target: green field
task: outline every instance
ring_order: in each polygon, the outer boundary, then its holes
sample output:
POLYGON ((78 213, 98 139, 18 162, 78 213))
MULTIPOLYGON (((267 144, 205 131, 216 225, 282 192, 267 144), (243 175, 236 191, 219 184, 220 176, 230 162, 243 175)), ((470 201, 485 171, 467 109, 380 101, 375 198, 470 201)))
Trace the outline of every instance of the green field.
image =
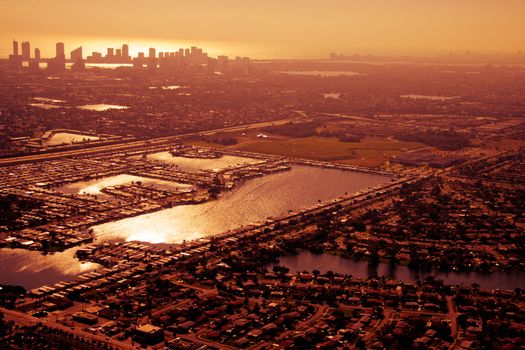
MULTIPOLYGON (((331 137, 283 138, 278 138, 270 137, 265 139, 256 137, 252 135, 237 137, 239 143, 227 148, 245 151, 278 155, 316 160, 329 161, 334 161, 349 164, 373 167, 381 165, 391 156, 398 155, 408 150, 419 148, 425 146, 419 143, 398 141, 391 139, 385 139, 368 137, 359 142, 341 142, 336 137, 331 137)), ((199 141, 191 143, 195 144, 220 147, 224 146, 216 144, 199 141)))

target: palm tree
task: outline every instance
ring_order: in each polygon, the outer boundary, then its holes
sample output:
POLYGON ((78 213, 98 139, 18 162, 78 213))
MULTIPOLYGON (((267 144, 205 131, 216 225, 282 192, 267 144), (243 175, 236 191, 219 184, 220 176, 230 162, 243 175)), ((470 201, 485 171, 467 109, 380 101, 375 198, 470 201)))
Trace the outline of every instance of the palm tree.
POLYGON ((471 284, 471 286, 474 292, 474 294, 478 294, 480 286, 478 283, 475 282, 471 284))

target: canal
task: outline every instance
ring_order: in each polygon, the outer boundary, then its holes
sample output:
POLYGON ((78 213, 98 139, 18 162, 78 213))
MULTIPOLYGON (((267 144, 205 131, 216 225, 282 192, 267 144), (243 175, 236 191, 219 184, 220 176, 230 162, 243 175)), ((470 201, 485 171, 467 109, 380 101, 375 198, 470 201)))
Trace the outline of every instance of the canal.
POLYGON ((75 258, 75 253, 78 248, 72 248, 62 252, 46 254, 46 255, 36 251, 30 251, 22 249, 14 249, 2 248, 0 251, 0 284, 20 285, 29 290, 44 285, 50 285, 62 281, 70 281, 79 274, 93 271, 102 266, 89 262, 81 262, 75 258))
MULTIPOLYGON (((281 216, 291 210, 296 210, 349 193, 355 192, 390 181, 389 177, 372 174, 308 166, 295 166, 289 171, 272 174, 245 181, 230 191, 221 194, 218 199, 203 204, 180 206, 130 218, 107 223, 93 227, 96 241, 140 241, 152 243, 176 243, 197 238, 206 237, 271 217, 281 216)), ((76 275, 98 268, 96 264, 83 264, 74 257, 75 249, 70 249, 64 252, 45 255, 35 251, 0 249, 0 283, 21 285, 27 288, 34 288, 45 284, 49 285, 62 280, 72 280, 76 275)), ((124 174, 111 177, 64 185, 57 190, 74 194, 88 193, 99 196, 103 196, 100 190, 106 187, 137 181, 150 182, 160 185, 168 186, 163 182, 124 174)), ((194 168, 223 168, 233 163, 246 162, 246 159, 223 158, 224 163, 217 163, 215 159, 208 162, 198 161, 194 168)), ((185 185, 170 183, 176 187, 185 185)))
POLYGON ((412 271, 408 267, 399 265, 391 266, 385 263, 381 263, 374 267, 369 266, 368 261, 358 261, 326 253, 318 254, 302 250, 296 255, 285 256, 281 257, 278 264, 270 264, 267 269, 271 270, 274 265, 280 265, 289 268, 292 273, 317 270, 321 273, 325 273, 329 271, 336 273, 350 275, 357 278, 367 278, 384 277, 407 282, 414 282, 418 277, 422 279, 428 276, 443 280, 445 284, 454 285, 470 286, 474 283, 480 284, 481 288, 513 290, 517 287, 521 288, 525 288, 525 272, 496 272, 490 273, 468 272, 451 272, 433 271, 426 273, 412 271))

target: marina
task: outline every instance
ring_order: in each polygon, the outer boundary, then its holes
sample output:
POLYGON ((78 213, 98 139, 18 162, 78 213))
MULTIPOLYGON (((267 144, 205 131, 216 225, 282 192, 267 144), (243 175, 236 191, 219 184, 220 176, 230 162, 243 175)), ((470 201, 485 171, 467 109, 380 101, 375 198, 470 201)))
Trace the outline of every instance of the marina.
POLYGON ((268 175, 246 181, 231 191, 221 194, 218 199, 203 204, 180 206, 156 212, 95 226, 93 230, 97 241, 109 240, 142 241, 153 243, 176 243, 213 235, 271 217, 276 217, 291 211, 313 205, 321 201, 325 201, 387 182, 390 178, 385 176, 309 166, 293 166, 290 171, 268 175))

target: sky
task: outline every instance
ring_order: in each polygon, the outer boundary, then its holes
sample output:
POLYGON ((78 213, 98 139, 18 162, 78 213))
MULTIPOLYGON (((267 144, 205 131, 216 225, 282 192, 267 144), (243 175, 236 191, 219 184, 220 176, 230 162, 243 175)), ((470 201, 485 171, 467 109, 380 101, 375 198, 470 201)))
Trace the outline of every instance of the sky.
POLYGON ((104 50, 104 45, 128 42, 132 51, 145 50, 155 42, 161 51, 164 46, 189 45, 195 43, 216 54, 224 53, 256 56, 260 58, 315 58, 326 57, 330 51, 348 54, 398 55, 413 55, 420 56, 453 53, 463 53, 467 50, 477 53, 514 53, 525 48, 525 0, 277 0, 146 0, 92 0, 86 1, 64 0, 0 0, 0 57, 9 54, 12 39, 32 41, 32 47, 41 47, 44 54, 53 50, 52 43, 60 40, 66 42, 66 49, 72 50, 75 45, 83 44, 86 49, 104 50))

